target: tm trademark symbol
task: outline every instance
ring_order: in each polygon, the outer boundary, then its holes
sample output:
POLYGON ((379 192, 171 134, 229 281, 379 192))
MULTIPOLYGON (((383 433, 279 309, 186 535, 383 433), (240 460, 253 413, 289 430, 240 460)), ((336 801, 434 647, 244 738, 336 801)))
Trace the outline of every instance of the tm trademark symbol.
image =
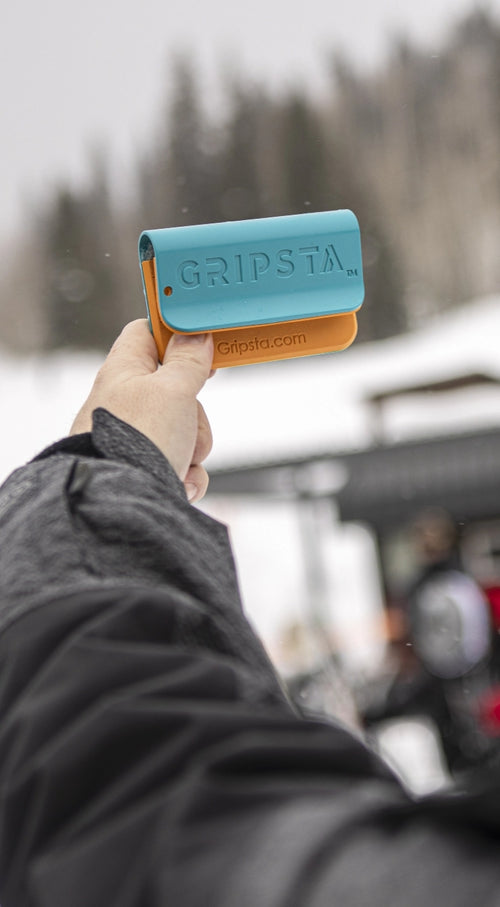
POLYGON ((347 269, 347 276, 349 277, 353 277, 358 275, 358 269, 347 269))

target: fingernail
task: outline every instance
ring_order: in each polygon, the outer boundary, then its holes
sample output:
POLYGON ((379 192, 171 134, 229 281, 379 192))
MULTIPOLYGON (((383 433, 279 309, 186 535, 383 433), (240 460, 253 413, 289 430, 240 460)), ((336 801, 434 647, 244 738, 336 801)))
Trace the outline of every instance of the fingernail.
POLYGON ((196 496, 198 492, 198 488, 195 484, 191 483, 185 483, 185 489, 187 496, 189 502, 191 502, 196 496))
POLYGON ((174 333, 171 342, 177 345, 181 345, 193 343, 204 343, 208 336, 208 333, 196 334, 190 334, 174 333))

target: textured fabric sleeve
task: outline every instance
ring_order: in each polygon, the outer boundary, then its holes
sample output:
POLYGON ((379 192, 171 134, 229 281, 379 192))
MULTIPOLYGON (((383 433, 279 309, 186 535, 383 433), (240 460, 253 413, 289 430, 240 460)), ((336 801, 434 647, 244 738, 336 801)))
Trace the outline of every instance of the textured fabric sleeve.
POLYGON ((431 902, 451 905, 490 904, 498 887, 496 775, 476 799, 442 798, 414 805, 363 742, 335 724, 301 720, 293 711, 263 649, 244 617, 225 528, 188 504, 182 486, 159 451, 141 435, 103 411, 96 412, 92 435, 64 440, 12 476, 0 491, 0 567, 1 597, 0 668, 0 900, 2 907, 185 907, 321 907, 334 904, 416 907, 431 902))

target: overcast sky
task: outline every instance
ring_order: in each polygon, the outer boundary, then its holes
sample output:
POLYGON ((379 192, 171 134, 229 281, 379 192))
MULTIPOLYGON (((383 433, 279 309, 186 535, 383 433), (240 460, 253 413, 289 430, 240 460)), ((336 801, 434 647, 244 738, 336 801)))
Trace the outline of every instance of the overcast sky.
MULTIPOLYGON (((293 81, 307 83, 312 90, 319 90, 324 83, 328 52, 339 47, 360 66, 375 66, 383 59, 389 35, 404 33, 434 53, 450 25, 475 5, 473 0, 352 0, 341 3, 333 0, 253 0, 249 4, 226 0, 146 0, 88 0, 78 3, 61 0, 5 0, 0 17, 0 103, 1 107, 0 236, 29 215, 31 203, 59 180, 79 181, 84 178, 91 147, 101 143, 110 148, 115 173, 124 181, 128 165, 154 135, 155 123, 165 97, 169 58, 179 51, 186 51, 197 61, 216 108, 215 75, 219 66, 230 65, 277 88, 293 81)), ((500 0, 490 0, 489 7, 500 15, 500 0)))

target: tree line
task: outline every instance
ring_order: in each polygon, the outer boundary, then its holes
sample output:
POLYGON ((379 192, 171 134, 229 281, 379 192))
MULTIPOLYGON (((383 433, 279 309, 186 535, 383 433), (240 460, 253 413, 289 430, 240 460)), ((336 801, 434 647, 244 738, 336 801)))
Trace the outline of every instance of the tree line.
POLYGON ((105 156, 95 160, 90 184, 84 190, 62 184, 37 217, 31 240, 12 256, 12 267, 0 292, 1 339, 16 349, 106 348, 127 319, 144 314, 136 246, 141 229, 347 208, 355 210, 361 225, 366 289, 366 300, 359 319, 361 341, 395 335, 455 305, 499 289, 500 269, 500 25, 487 10, 475 10, 454 28, 437 52, 415 47, 408 39, 395 42, 383 66, 374 73, 358 72, 350 61, 332 54, 329 73, 330 89, 319 103, 305 91, 287 91, 279 96, 235 76, 225 87, 225 113, 213 117, 193 68, 184 58, 172 65, 169 100, 155 145, 136 164, 136 197, 125 209, 112 195, 105 156))

